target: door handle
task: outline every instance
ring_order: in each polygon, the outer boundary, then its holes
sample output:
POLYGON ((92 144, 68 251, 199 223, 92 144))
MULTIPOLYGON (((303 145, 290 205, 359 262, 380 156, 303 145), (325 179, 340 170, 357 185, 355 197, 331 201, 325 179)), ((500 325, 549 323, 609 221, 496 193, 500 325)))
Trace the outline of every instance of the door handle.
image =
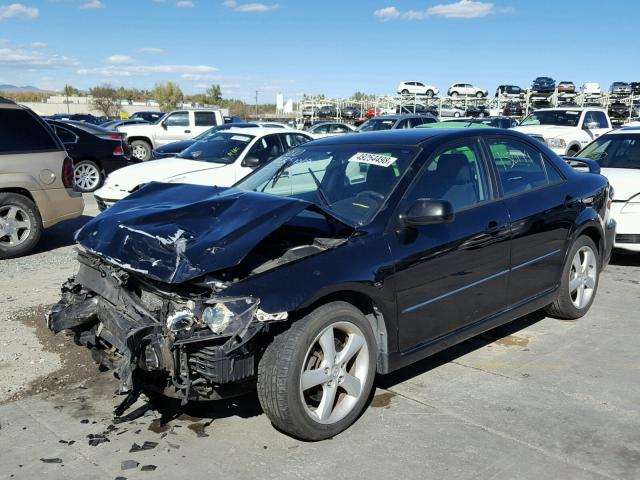
POLYGON ((191 130, 185 130, 184 133, 191 133, 191 130))
POLYGON ((490 221, 487 227, 487 229, 485 233, 492 235, 493 235, 501 231, 504 227, 500 226, 498 222, 494 220, 493 220, 491 221, 490 221))

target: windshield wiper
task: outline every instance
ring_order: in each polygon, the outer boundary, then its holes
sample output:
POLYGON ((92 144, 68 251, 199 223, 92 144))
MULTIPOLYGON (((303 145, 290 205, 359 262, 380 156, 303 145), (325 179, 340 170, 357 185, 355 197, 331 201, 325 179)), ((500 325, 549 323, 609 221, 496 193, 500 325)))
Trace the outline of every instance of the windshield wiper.
POLYGON ((331 205, 327 197, 322 188, 321 183, 311 168, 307 168, 314 181, 317 187, 317 191, 319 195, 320 198, 325 205, 325 206, 330 207, 331 205))
MULTIPOLYGON (((293 162, 291 159, 286 161, 278 168, 273 177, 273 179, 271 183, 271 188, 274 188, 276 184, 282 175, 285 171, 293 162)), ((264 186, 262 187, 261 192, 264 192, 269 182, 266 182, 264 186)))

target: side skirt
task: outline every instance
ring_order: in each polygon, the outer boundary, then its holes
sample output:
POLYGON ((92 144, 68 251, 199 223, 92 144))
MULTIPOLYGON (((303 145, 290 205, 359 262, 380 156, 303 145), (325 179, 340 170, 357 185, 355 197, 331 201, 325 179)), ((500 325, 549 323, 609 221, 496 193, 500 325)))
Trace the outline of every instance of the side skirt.
POLYGON ((387 359, 380 364, 387 368, 377 373, 387 374, 423 359, 487 331, 510 322, 525 315, 538 310, 553 302, 557 294, 557 287, 513 306, 507 310, 470 324, 464 327, 419 345, 405 352, 395 352, 387 354, 387 359))

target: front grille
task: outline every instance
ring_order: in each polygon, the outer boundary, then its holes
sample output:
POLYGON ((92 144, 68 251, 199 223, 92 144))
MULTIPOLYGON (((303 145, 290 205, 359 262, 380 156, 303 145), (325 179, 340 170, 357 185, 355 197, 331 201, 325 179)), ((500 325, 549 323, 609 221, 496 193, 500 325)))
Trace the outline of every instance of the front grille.
POLYGON ((616 234, 615 238, 615 242, 618 243, 627 243, 631 244, 640 243, 640 234, 616 234))
POLYGON ((220 384, 244 380, 255 375, 256 357, 250 352, 237 351, 230 357, 226 356, 222 348, 218 346, 210 346, 206 347, 201 347, 193 351, 189 352, 188 361, 191 368, 210 381, 216 383, 220 384))

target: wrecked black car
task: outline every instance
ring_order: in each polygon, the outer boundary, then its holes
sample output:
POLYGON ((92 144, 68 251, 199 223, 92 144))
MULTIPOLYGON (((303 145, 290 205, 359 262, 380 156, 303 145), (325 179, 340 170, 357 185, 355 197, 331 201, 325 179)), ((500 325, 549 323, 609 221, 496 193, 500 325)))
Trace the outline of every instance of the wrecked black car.
POLYGON ((577 172, 537 141, 516 132, 493 129, 418 129, 328 138, 300 146, 252 173, 232 188, 150 183, 92 220, 77 233, 79 270, 62 288, 62 297, 46 318, 51 331, 72 331, 78 344, 90 348, 96 361, 116 372, 122 394, 159 393, 189 401, 219 399, 256 389, 263 409, 277 428, 302 439, 317 440, 334 436, 355 421, 367 403, 376 373, 388 373, 540 307, 562 318, 577 318, 587 313, 595 296, 599 272, 609 258, 615 224, 609 217, 610 190, 606 179, 598 174, 577 172))

